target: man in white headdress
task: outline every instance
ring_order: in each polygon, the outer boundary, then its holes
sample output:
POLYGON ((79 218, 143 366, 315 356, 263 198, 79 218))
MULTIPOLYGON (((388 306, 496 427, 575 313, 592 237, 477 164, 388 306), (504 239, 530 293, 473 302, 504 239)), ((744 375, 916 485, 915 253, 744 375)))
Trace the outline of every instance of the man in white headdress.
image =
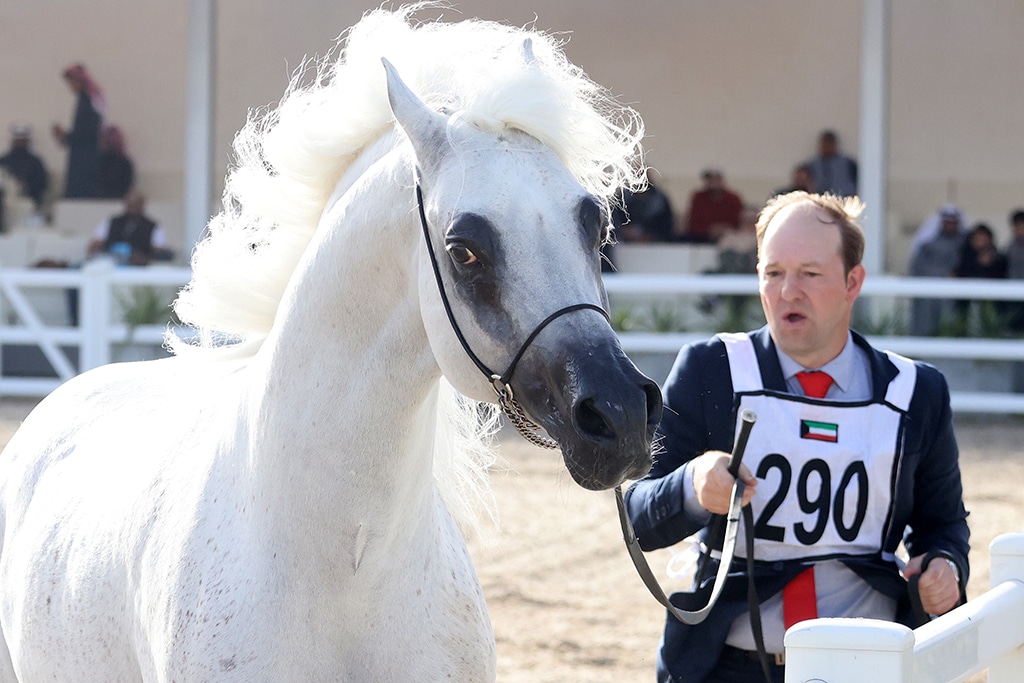
MULTIPOLYGON (((908 275, 927 277, 952 277, 960 261, 962 248, 965 237, 965 226, 962 215, 955 206, 947 205, 936 214, 937 220, 931 218, 922 225, 912 244, 908 275)), ((943 318, 949 316, 953 307, 952 302, 944 299, 928 298, 913 300, 911 304, 911 334, 915 336, 931 336, 936 334, 943 318)))
POLYGON ((910 250, 910 259, 913 260, 923 244, 932 240, 940 234, 943 222, 957 222, 959 233, 966 234, 968 221, 960 209, 954 204, 949 203, 943 206, 927 218, 919 227, 912 238, 910 250))

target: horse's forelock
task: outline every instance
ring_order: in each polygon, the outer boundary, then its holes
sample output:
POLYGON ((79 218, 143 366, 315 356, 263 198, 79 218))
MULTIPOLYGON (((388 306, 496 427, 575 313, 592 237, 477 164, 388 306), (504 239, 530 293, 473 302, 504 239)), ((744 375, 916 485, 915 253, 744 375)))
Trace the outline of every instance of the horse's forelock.
POLYGON ((619 187, 641 184, 638 160, 643 127, 636 113, 618 103, 565 58, 559 38, 531 30, 476 20, 453 23, 414 23, 413 14, 439 5, 424 2, 395 12, 379 10, 366 14, 327 58, 307 62, 298 71, 277 108, 255 111, 235 139, 235 163, 229 174, 224 196, 225 211, 211 222, 208 239, 193 257, 193 279, 187 294, 175 307, 182 319, 203 331, 216 330, 231 338, 256 339, 268 333, 289 276, 318 225, 321 213, 339 178, 365 148, 393 127, 381 57, 393 62, 405 82, 428 106, 461 110, 465 117, 489 128, 508 127, 524 131, 549 146, 588 191, 607 198, 619 187), (531 39, 533 60, 523 59, 523 41, 531 39), (259 251, 247 248, 256 242, 267 246, 259 251))

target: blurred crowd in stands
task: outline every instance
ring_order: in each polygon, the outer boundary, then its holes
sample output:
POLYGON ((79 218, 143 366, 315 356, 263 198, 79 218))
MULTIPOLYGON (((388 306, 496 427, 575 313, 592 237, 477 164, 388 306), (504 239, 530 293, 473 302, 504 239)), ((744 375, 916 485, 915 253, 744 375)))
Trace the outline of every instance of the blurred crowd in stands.
MULTIPOLYGON (((68 151, 64 182, 54 184, 43 160, 32 151, 32 127, 22 123, 11 125, 9 149, 0 156, 0 230, 5 229, 4 192, 17 194, 31 202, 37 223, 49 222, 48 207, 57 199, 121 199, 126 210, 95 228, 87 257, 107 252, 122 262, 140 264, 167 259, 170 253, 163 230, 144 214, 145 199, 135 186, 135 169, 121 128, 105 122, 106 100, 103 91, 83 64, 74 64, 60 74, 75 99, 71 127, 52 126, 52 135, 68 151), (127 255, 121 253, 126 245, 132 246, 127 255)), ((637 192, 624 191, 612 218, 617 243, 681 243, 713 245, 717 251, 717 273, 754 273, 756 262, 756 238, 754 226, 763 199, 748 204, 727 182, 724 171, 710 166, 700 174, 700 185, 690 193, 684 211, 677 213, 669 196, 649 174, 646 188, 637 192)), ((914 276, 1024 279, 1024 209, 1014 209, 1009 218, 1012 240, 1004 252, 999 250, 991 227, 983 223, 970 224, 957 206, 947 205, 923 222, 913 238, 908 273, 914 276)), ((857 193, 858 169, 856 161, 842 152, 836 132, 827 129, 818 135, 816 155, 793 166, 789 183, 775 190, 772 195, 801 191, 851 196, 857 193)), ((913 334, 935 334, 945 316, 965 313, 967 302, 922 300, 914 302, 910 326, 913 334)), ((1014 331, 1024 332, 1024 304, 1003 302, 993 305, 1014 331)), ((606 246, 606 270, 614 269, 614 245, 606 246)))
MULTIPOLYGON (((646 190, 639 192, 622 192, 621 206, 612 217, 619 242, 674 242, 718 244, 721 239, 741 229, 744 214, 752 210, 756 213, 762 204, 746 206, 743 198, 727 185, 724 172, 717 168, 707 168, 700 175, 701 184, 690 196, 685 211, 677 217, 669 197, 648 174, 646 190)), ((774 191, 772 196, 799 190, 810 192, 828 192, 842 196, 851 196, 857 193, 857 162, 841 152, 836 133, 827 129, 818 136, 818 154, 794 167, 789 184, 774 191)))
POLYGON ((83 64, 73 64, 60 74, 75 99, 70 128, 55 123, 50 130, 56 142, 67 151, 65 176, 61 184, 51 183, 51 175, 42 159, 32 150, 33 128, 24 122, 10 125, 10 147, 0 158, 0 170, 13 180, 18 194, 31 200, 35 211, 44 219, 48 218, 49 204, 58 199, 123 199, 135 185, 135 164, 127 151, 125 136, 119 126, 105 122, 106 100, 101 88, 83 64))
MULTIPOLYGON (((614 210, 612 218, 617 243, 684 243, 716 246, 718 266, 709 273, 754 273, 756 268, 756 238, 754 226, 761 203, 746 203, 739 193, 728 186, 723 170, 708 167, 700 175, 700 185, 690 195, 684 210, 677 214, 669 197, 648 173, 648 185, 642 192, 622 192, 620 207, 614 210)), ((913 237, 907 273, 911 276, 1024 279, 1024 208, 1012 209, 1008 218, 1011 240, 1005 250, 999 250, 993 229, 983 222, 970 223, 956 205, 945 205, 923 222, 913 237)), ((818 136, 816 155, 795 165, 788 184, 777 188, 771 196, 801 191, 851 196, 857 194, 858 170, 856 161, 841 151, 837 134, 827 129, 818 136)), ((925 336, 951 332, 941 328, 968 317, 972 302, 964 300, 921 299, 913 301, 909 333, 925 336)), ((973 302, 984 307, 986 315, 999 317, 1002 325, 1014 333, 1024 333, 1024 302, 973 302)), ((606 249, 606 270, 614 270, 614 246, 606 249)))
MULTIPOLYGON (((922 223, 912 240, 908 275, 921 277, 997 279, 1024 279, 1024 208, 1013 209, 1008 216, 1011 239, 1005 250, 999 250, 993 229, 984 222, 969 222, 959 207, 949 204, 940 209, 922 223)), ((971 314, 983 319, 980 323, 992 328, 1004 328, 1015 334, 1024 333, 1024 302, 921 299, 912 301, 910 333, 916 336, 929 336, 946 333, 961 337, 967 331, 954 328, 967 325, 971 314)))
MULTIPOLYGON (((60 74, 75 100, 70 128, 55 123, 51 131, 54 138, 68 153, 63 183, 55 184, 42 158, 32 150, 33 132, 31 126, 20 122, 10 126, 10 148, 0 156, 0 232, 11 227, 3 210, 12 194, 31 202, 32 213, 24 223, 35 226, 51 222, 50 209, 56 200, 121 200, 125 211, 110 216, 94 229, 84 258, 106 255, 125 265, 145 265, 155 261, 168 260, 172 257, 163 228, 145 214, 145 196, 136 188, 134 163, 128 152, 124 133, 119 126, 104 122, 107 108, 103 91, 84 64, 73 64, 60 74)), ((63 267, 72 264, 52 259, 44 259, 35 265, 45 267, 63 267)))

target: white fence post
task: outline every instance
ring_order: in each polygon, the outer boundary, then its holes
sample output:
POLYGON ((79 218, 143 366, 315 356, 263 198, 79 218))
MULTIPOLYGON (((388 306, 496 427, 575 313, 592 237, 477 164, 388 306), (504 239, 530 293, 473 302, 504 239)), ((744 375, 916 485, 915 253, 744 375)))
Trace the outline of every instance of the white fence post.
POLYGON ((853 683, 863 681, 874 683, 949 683, 966 681, 969 677, 988 668, 988 683, 1016 683, 1024 679, 1024 621, 1020 616, 1024 611, 1024 532, 999 536, 990 545, 992 587, 986 593, 913 631, 899 624, 866 619, 821 619, 804 621, 786 632, 786 683, 853 683))
POLYGON ((94 259, 85 264, 82 269, 82 286, 80 292, 79 317, 82 334, 82 341, 80 349, 80 368, 81 372, 109 363, 111 358, 108 328, 111 323, 111 302, 110 279, 114 269, 114 263, 107 259, 94 259))
MULTIPOLYGON (((1024 581, 1024 534, 1020 533, 1000 535, 991 542, 989 547, 991 567, 990 574, 990 587, 994 588, 1005 581, 1024 581)), ((1024 670, 1024 645, 1003 656, 990 665, 988 675, 988 683, 1015 683, 1021 680, 1024 670)))
POLYGON ((805 621, 790 628, 785 635, 786 664, 785 683, 865 683, 908 683, 912 682, 914 636, 913 631, 903 625, 871 619, 825 618, 805 621))

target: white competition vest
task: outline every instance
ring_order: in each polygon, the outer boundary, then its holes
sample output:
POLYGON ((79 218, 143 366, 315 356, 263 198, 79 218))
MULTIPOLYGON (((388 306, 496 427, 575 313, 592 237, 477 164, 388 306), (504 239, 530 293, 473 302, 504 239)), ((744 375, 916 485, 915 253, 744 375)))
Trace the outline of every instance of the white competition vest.
MULTIPOLYGON (((738 400, 737 414, 748 408, 758 416, 748 441, 743 461, 759 480, 752 502, 756 561, 814 560, 879 553, 891 522, 894 490, 901 461, 904 415, 909 406, 916 380, 916 368, 911 360, 886 352, 900 372, 889 385, 883 402, 839 403, 765 390, 754 349, 748 334, 718 334, 726 347, 734 391, 738 400)), ((737 541, 736 555, 745 557, 745 524, 737 541)))

